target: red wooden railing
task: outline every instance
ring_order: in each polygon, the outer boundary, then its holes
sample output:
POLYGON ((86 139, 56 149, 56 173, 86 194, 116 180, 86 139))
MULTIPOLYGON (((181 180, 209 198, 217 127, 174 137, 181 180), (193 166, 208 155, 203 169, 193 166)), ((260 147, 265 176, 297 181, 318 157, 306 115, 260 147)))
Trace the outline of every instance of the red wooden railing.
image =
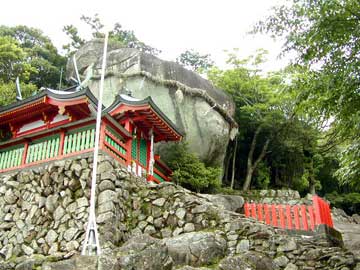
POLYGON ((313 205, 297 205, 289 206, 291 205, 272 204, 250 203, 245 203, 244 206, 245 217, 251 217, 260 221, 264 221, 266 224, 285 229, 294 230, 314 230, 319 225, 324 224, 332 228, 333 228, 333 223, 329 204, 319 197, 315 195, 312 199, 313 205))

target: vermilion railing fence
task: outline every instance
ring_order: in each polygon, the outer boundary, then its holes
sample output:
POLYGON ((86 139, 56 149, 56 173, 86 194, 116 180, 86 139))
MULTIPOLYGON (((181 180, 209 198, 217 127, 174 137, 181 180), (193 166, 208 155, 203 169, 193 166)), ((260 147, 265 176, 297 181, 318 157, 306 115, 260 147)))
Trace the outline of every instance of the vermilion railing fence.
POLYGON ((263 221, 267 224, 276 227, 292 230, 314 230, 319 225, 324 224, 332 228, 333 228, 333 224, 330 207, 323 199, 316 195, 312 197, 312 205, 290 205, 272 204, 250 203, 245 203, 244 206, 245 217, 251 217, 260 221, 263 221))

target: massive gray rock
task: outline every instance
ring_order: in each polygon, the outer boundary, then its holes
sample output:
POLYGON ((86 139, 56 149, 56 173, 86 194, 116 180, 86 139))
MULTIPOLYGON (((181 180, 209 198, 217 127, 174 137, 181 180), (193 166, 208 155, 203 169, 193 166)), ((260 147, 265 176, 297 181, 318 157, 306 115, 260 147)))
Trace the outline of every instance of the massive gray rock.
MULTIPOLYGON (((104 94, 104 104, 109 107, 117 94, 130 94, 134 97, 142 99, 150 96, 161 110, 176 124, 178 128, 186 134, 186 140, 189 144, 191 150, 197 154, 207 164, 215 166, 222 166, 230 135, 235 133, 237 126, 232 117, 234 113, 234 104, 231 98, 221 90, 217 89, 206 79, 174 62, 162 60, 152 55, 146 54, 132 48, 122 48, 112 43, 108 47, 106 76, 104 94)), ((98 97, 103 48, 103 40, 93 40, 78 50, 75 55, 79 72, 84 81, 83 85, 88 87, 98 97)), ((76 76, 71 60, 67 66, 68 78, 76 76)), ((167 146, 159 145, 158 148, 160 152, 167 146)))
POLYGON ((224 259, 219 263, 219 269, 222 270, 246 270, 250 269, 255 270, 270 270, 274 269, 274 266, 272 260, 268 257, 260 253, 251 251, 249 251, 236 256, 231 256, 224 259))
POLYGON ((356 224, 356 215, 354 219, 347 215, 346 214, 343 210, 334 208, 332 211, 332 215, 334 223, 334 226, 342 235, 344 243, 344 246, 353 252, 359 259, 360 261, 360 224, 356 224))
POLYGON ((226 251, 226 242, 224 238, 217 234, 213 232, 191 232, 189 233, 185 233, 175 237, 163 240, 167 247, 170 255, 176 265, 190 265, 195 266, 208 265, 213 263, 224 256, 226 251))
POLYGON ((218 205, 226 210, 236 212, 240 212, 243 207, 244 203, 244 199, 242 196, 234 195, 213 194, 204 194, 203 196, 210 200, 214 205, 218 205))
POLYGON ((127 270, 150 270, 154 269, 161 270, 172 270, 173 260, 169 255, 166 248, 165 244, 161 243, 159 239, 153 238, 146 234, 131 239, 120 248, 117 254, 118 262, 120 269, 127 270))
MULTIPOLYGON (((264 223, 250 218, 245 218, 242 214, 231 211, 219 201, 207 196, 191 192, 172 183, 153 185, 130 174, 115 160, 103 153, 99 158, 101 167, 113 172, 115 176, 110 186, 108 178, 99 179, 98 186, 97 219, 102 256, 96 257, 79 256, 82 248, 88 216, 89 186, 78 186, 76 191, 65 185, 66 179, 65 175, 76 175, 76 164, 82 164, 82 168, 89 168, 93 158, 85 155, 27 171, 15 172, 13 178, 18 180, 19 185, 12 185, 12 189, 17 198, 15 203, 0 196, 0 269, 86 270, 118 270, 122 269, 143 270, 180 270, 215 270, 255 269, 294 270, 298 269, 345 270, 360 270, 359 258, 325 236, 323 231, 316 230, 314 235, 299 235, 268 226, 264 223), (39 205, 39 199, 48 187, 42 187, 40 182, 46 174, 58 171, 58 182, 51 182, 51 200, 39 205), (33 179, 30 185, 27 179, 33 179)), ((0 195, 6 192, 2 187, 9 185, 9 176, 0 175, 0 195)), ((341 219, 351 218, 342 214, 341 219)), ((78 181, 82 179, 73 178, 78 181)))

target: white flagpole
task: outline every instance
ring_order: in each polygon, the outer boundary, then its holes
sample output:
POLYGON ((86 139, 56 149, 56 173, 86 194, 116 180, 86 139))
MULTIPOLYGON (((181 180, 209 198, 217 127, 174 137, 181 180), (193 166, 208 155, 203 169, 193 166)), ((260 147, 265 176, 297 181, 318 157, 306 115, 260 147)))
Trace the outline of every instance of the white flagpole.
POLYGON ((100 128, 102 112, 102 101, 104 84, 104 80, 106 64, 106 60, 108 39, 108 32, 106 32, 105 36, 101 74, 100 86, 98 98, 97 113, 96 123, 95 142, 93 162, 92 178, 91 187, 90 201, 89 216, 85 237, 82 251, 82 255, 99 255, 101 254, 101 249, 99 241, 96 220, 95 210, 95 206, 96 200, 95 201, 96 181, 98 160, 99 146, 100 132, 100 128))

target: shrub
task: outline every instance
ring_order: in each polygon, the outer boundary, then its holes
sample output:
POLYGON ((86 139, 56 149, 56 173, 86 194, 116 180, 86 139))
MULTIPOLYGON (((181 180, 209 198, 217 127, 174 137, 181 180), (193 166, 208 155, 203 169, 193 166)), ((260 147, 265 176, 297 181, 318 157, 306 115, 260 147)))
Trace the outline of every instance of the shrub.
POLYGON ((198 192, 211 192, 219 188, 221 184, 220 179, 221 169, 207 166, 199 160, 199 158, 193 153, 189 152, 187 144, 183 142, 179 142, 181 143, 176 143, 168 147, 167 152, 164 157, 164 159, 169 166, 174 172, 172 177, 173 181, 182 186, 191 190, 198 192))
POLYGON ((324 196, 330 201, 332 206, 343 209, 347 214, 351 215, 356 213, 359 214, 360 212, 360 193, 349 193, 339 194, 335 191, 336 192, 329 193, 324 196))

